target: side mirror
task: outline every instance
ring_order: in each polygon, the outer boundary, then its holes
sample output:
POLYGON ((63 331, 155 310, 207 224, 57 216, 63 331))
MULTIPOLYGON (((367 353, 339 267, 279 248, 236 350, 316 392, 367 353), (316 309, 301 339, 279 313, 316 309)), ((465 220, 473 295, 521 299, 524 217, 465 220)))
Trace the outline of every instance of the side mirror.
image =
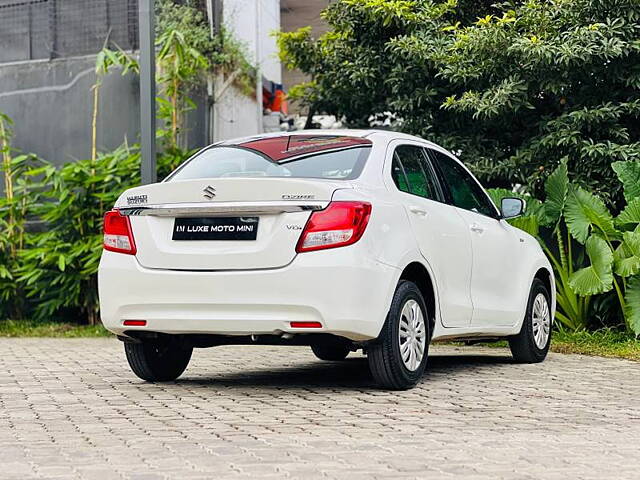
POLYGON ((519 198, 513 198, 509 197, 507 198, 503 198, 501 202, 501 214, 503 219, 508 219, 518 217, 524 214, 526 206, 525 201, 519 198))

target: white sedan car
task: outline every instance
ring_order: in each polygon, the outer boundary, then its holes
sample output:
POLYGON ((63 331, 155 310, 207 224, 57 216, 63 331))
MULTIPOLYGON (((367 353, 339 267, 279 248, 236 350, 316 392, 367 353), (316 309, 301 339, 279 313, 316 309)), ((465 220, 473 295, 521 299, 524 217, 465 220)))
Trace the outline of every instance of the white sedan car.
POLYGON ((262 135, 217 143, 198 152, 160 183, 133 188, 123 193, 104 219, 104 250, 98 271, 102 323, 122 340, 132 372, 147 381, 172 381, 183 373, 194 348, 236 344, 281 345, 308 345, 319 359, 338 361, 359 348, 366 352, 373 378, 383 387, 402 390, 416 385, 425 369, 430 341, 438 339, 490 340, 507 338, 516 362, 541 362, 549 348, 555 304, 554 271, 534 238, 504 221, 524 212, 522 199, 504 199, 499 211, 473 175, 446 150, 420 138, 387 131, 331 130, 262 135))

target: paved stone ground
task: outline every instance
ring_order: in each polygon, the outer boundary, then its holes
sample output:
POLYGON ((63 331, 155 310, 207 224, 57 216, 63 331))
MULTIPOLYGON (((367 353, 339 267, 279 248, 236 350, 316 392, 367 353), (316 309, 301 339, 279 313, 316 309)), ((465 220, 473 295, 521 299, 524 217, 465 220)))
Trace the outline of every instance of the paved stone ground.
POLYGON ((406 392, 381 392, 374 387, 364 358, 358 355, 341 364, 317 361, 306 347, 225 347, 195 351, 191 365, 181 380, 168 384, 144 384, 129 372, 120 342, 110 339, 0 339, 0 479, 52 478, 130 479, 183 478, 333 478, 353 480, 378 478, 553 479, 640 479, 640 364, 619 360, 553 354, 543 365, 514 365, 504 349, 434 347, 428 374, 416 389, 406 392))

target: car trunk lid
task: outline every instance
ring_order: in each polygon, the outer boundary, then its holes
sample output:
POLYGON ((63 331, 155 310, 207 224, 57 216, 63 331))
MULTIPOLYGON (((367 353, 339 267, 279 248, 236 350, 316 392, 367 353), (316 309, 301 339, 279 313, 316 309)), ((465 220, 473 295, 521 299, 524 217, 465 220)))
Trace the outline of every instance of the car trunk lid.
POLYGON ((182 270, 237 270, 275 268, 287 265, 296 255, 295 248, 301 233, 312 211, 326 207, 337 189, 352 187, 348 182, 310 179, 268 178, 222 178, 175 181, 134 188, 123 193, 115 207, 130 218, 137 249, 136 257, 141 265, 147 268, 182 270), (202 232, 193 234, 191 240, 176 232, 176 228, 198 229, 215 227, 189 227, 194 224, 210 224, 217 223, 216 229, 226 229, 227 234, 202 232), (238 229, 252 223, 257 229, 254 239, 244 234, 228 234, 229 229, 238 229))

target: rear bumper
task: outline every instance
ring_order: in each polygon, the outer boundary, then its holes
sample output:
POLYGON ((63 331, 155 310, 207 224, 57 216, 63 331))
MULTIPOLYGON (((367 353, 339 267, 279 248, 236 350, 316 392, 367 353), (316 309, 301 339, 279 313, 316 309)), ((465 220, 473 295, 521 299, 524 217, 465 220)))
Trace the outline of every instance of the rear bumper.
POLYGON ((400 271, 358 254, 358 248, 347 247, 339 249, 305 253, 299 255, 286 267, 275 269, 240 271, 179 271, 142 268, 134 256, 104 251, 99 266, 99 290, 102 321, 106 328, 118 335, 134 329, 175 334, 212 334, 233 335, 295 333, 332 333, 356 340, 365 340, 377 337, 384 322, 400 271), (322 328, 305 329, 291 328, 290 322, 314 321, 322 323, 322 328), (147 320, 146 327, 123 326, 123 320, 147 320))

